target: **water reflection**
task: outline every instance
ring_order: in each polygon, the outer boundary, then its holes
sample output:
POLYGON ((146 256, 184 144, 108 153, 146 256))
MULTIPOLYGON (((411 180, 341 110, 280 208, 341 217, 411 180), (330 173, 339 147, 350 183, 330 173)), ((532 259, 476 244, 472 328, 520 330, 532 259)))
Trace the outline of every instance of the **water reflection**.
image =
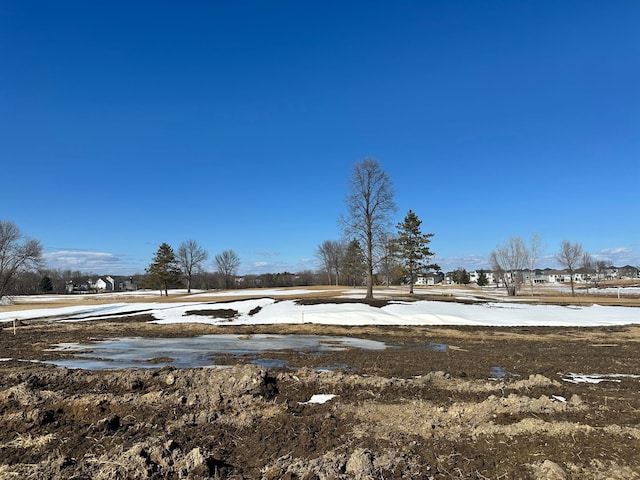
POLYGON ((287 361, 282 359, 264 358, 257 358, 253 360, 252 359, 251 363, 258 366, 266 368, 283 368, 287 365, 287 361))
POLYGON ((448 348, 448 345, 446 344, 430 342, 428 345, 429 349, 442 352, 446 352, 448 348))
MULTIPOLYGON (((136 368, 156 368, 170 365, 177 368, 216 366, 216 357, 223 355, 240 356, 287 350, 291 350, 301 353, 314 353, 352 348, 379 350, 387 348, 385 343, 366 339, 312 335, 270 335, 266 334, 248 335, 225 335, 208 335, 186 338, 122 338, 86 344, 69 343, 57 344, 50 351, 71 353, 76 356, 71 359, 54 360, 47 362, 62 367, 92 370, 136 368)), ((256 359, 263 362, 265 367, 285 366, 280 360, 270 359, 256 359)))

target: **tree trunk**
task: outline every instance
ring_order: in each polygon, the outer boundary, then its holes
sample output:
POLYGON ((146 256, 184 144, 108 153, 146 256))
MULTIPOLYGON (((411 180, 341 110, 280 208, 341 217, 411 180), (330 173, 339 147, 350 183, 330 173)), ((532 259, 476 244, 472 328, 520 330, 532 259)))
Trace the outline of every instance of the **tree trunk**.
POLYGON ((571 288, 572 296, 575 296, 574 285, 574 276, 572 272, 570 272, 570 284, 571 288))
POLYGON ((367 290, 366 299, 373 299, 373 232, 370 226, 367 230, 367 290))
POLYGON ((372 271, 369 270, 367 273, 367 288, 366 299, 373 299, 373 276, 372 271))
POLYGON ((532 270, 530 270, 530 280, 531 292, 531 296, 535 295, 534 294, 534 274, 532 270))

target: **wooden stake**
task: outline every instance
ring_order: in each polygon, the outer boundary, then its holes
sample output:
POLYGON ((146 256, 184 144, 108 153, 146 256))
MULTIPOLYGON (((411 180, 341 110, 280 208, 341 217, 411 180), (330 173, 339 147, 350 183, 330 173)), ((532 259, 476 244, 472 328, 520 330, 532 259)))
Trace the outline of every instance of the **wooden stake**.
POLYGON ((13 333, 15 337, 16 334, 16 319, 14 319, 13 322, 13 333))

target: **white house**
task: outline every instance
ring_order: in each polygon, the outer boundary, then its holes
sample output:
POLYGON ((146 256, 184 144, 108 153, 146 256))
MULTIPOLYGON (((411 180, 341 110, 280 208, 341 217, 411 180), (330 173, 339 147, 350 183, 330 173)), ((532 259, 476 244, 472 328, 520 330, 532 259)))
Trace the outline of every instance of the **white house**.
MULTIPOLYGON (((497 283, 496 282, 496 277, 498 275, 493 273, 495 272, 485 270, 481 270, 485 273, 489 285, 497 283)), ((475 270, 469 272, 469 277, 471 282, 473 283, 477 283, 478 279, 480 276, 481 271, 475 270)), ((500 279, 497 280, 500 281, 500 279)))
POLYGON ((104 280, 100 278, 92 284, 94 289, 100 291, 115 291, 115 283, 113 278, 107 275, 104 280))
POLYGON ((418 275, 414 284, 417 286, 434 285, 441 283, 444 279, 444 274, 441 272, 432 272, 422 275, 418 275))

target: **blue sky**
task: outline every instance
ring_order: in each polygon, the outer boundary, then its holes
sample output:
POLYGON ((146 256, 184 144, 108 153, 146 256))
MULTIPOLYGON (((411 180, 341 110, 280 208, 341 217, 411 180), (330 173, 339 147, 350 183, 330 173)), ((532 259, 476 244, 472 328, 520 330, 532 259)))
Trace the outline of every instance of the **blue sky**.
POLYGON ((392 179, 399 209, 394 225, 412 208, 423 222, 423 231, 435 233, 431 246, 444 269, 487 267, 489 252, 512 236, 540 235, 546 256, 540 266, 551 266, 562 239, 579 242, 593 255, 618 264, 640 264, 640 226, 638 219, 640 176, 640 1, 443 1, 356 2, 244 1, 231 2, 105 1, 24 2, 0 1, 0 155, 3 159, 0 219, 14 221, 24 234, 42 241, 50 267, 116 274, 142 273, 162 241, 177 247, 183 240, 195 239, 213 255, 232 248, 242 258, 241 274, 316 269, 315 249, 323 240, 341 238, 337 218, 346 212, 345 201, 352 164, 374 156, 392 179))

